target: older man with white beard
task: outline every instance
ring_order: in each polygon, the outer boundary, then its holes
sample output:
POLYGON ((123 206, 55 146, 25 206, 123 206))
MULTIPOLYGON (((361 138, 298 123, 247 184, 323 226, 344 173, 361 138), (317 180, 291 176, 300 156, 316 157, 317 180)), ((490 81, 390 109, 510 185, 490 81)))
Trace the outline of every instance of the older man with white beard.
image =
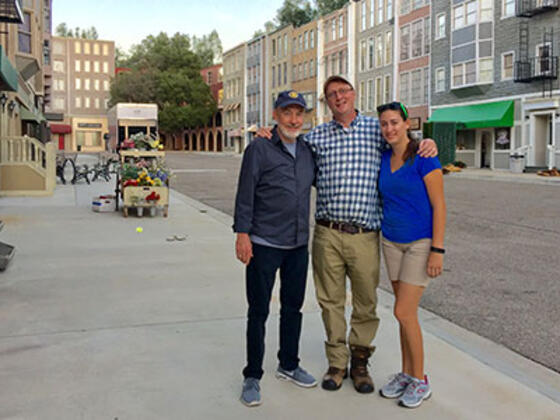
POLYGON ((309 256, 308 252, 310 197, 310 191, 315 175, 315 163, 310 149, 300 134, 303 123, 306 104, 302 95, 292 90, 280 93, 275 103, 273 116, 277 124, 273 129, 271 140, 258 137, 252 141, 245 151, 241 168, 236 199, 233 230, 237 233, 236 248, 237 258, 246 265, 246 291, 248 303, 247 342, 247 364, 243 371, 244 380, 241 401, 249 407, 261 404, 260 383, 264 353, 265 327, 276 272, 280 269, 280 332, 279 365, 275 373, 278 378, 291 381, 302 387, 315 387, 318 381, 299 366, 299 343, 302 320, 301 309, 304 299, 309 256))

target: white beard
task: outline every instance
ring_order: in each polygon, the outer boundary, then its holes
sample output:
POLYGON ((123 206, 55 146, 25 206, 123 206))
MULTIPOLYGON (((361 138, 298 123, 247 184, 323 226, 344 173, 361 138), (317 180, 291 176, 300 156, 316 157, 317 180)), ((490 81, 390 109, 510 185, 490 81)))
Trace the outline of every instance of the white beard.
POLYGON ((301 130, 294 131, 288 132, 288 131, 283 129, 280 127, 278 127, 283 136, 291 140, 295 141, 300 134, 301 132, 301 130))

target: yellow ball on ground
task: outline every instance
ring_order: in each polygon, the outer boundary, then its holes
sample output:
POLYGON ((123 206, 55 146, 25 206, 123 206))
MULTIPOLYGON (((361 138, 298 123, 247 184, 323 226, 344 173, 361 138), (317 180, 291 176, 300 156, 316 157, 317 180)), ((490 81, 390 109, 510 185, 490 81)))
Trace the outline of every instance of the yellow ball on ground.
POLYGON ((143 228, 141 227, 137 227, 136 230, 138 233, 142 233, 143 232, 143 228))

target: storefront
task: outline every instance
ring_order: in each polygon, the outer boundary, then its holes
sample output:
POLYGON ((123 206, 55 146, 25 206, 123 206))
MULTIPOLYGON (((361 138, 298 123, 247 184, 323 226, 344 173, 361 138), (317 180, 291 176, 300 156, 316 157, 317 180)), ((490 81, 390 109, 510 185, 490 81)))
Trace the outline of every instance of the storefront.
POLYGON ((428 122, 436 123, 456 123, 456 141, 455 160, 464 162, 468 167, 499 169, 509 169, 510 161, 510 154, 515 150, 514 133, 514 101, 503 101, 435 109, 428 122))
POLYGON ((523 109, 525 120, 528 124, 525 131, 528 135, 528 142, 525 143, 527 165, 539 168, 547 168, 549 169, 560 166, 560 98, 543 98, 528 100, 523 103, 523 109))
POLYGON ((67 124, 56 124, 50 123, 51 136, 52 140, 56 143, 57 150, 64 150, 72 151, 72 139, 71 137, 72 129, 71 125, 67 124))
POLYGON ((75 151, 90 152, 100 152, 105 150, 105 145, 104 134, 108 132, 107 118, 72 118, 72 145, 71 150, 75 151))

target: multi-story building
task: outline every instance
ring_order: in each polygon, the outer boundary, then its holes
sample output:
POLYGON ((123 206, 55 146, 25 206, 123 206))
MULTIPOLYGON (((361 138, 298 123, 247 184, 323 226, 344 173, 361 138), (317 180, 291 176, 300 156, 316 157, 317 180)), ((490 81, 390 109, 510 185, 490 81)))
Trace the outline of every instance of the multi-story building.
POLYGON ((266 43, 266 37, 261 35, 247 42, 246 51, 246 56, 245 105, 246 103, 245 112, 245 145, 250 142, 257 128, 265 125, 266 101, 267 96, 266 93, 267 82, 266 71, 267 58, 266 43))
POLYGON ((400 101, 407 105, 412 130, 421 135, 422 124, 427 121, 429 114, 430 92, 430 63, 431 41, 431 9, 430 0, 401 0, 396 21, 396 27, 399 35, 398 54, 398 87, 397 96, 400 101))
POLYGON ((222 98, 223 94, 222 67, 221 63, 202 69, 200 73, 204 81, 210 88, 211 93, 217 105, 217 111, 211 118, 207 125, 190 129, 185 129, 183 137, 183 144, 179 145, 176 149, 182 149, 192 151, 202 151, 221 152, 223 149, 224 132, 222 120, 222 98))
POLYGON ((512 160, 511 155, 523 157, 527 166, 553 168, 560 160, 560 91, 558 87, 558 50, 560 46, 560 34, 557 29, 560 16, 558 0, 525 0, 516 2, 512 0, 473 0, 433 3, 434 36, 431 68, 433 80, 431 104, 434 127, 439 123, 453 123, 452 129, 456 139, 456 159, 465 162, 468 166, 508 169, 512 160))
POLYGON ((381 104, 390 102, 394 96, 393 91, 393 81, 394 61, 393 57, 394 19, 393 0, 360 0, 357 6, 356 33, 356 41, 357 45, 355 57, 356 75, 356 84, 358 91, 358 101, 357 105, 360 111, 368 115, 377 116, 376 107, 381 104))
POLYGON ((45 61, 48 65, 49 53, 45 40, 50 32, 52 3, 46 0, 1 0, 0 5, 0 20, 3 24, 0 39, 0 195, 32 195, 52 194, 55 183, 55 158, 54 149, 50 143, 46 143, 49 139, 48 131, 43 114, 45 99, 48 94, 48 72, 45 68, 45 61))
POLYGON ((292 65, 291 70, 291 87, 302 94, 305 99, 308 109, 305 115, 304 120, 303 131, 307 132, 313 128, 317 123, 316 105, 318 96, 317 93, 317 71, 318 67, 317 54, 317 19, 294 29, 292 33, 291 58, 292 65))
POLYGON ((52 63, 53 79, 52 100, 47 109, 51 123, 51 132, 58 137, 57 141, 59 149, 70 151, 101 151, 105 150, 104 134, 108 132, 107 119, 108 104, 110 96, 109 89, 111 79, 115 72, 115 46, 113 41, 74 38, 52 37, 52 63))
POLYGON ((354 8, 355 3, 353 2, 320 18, 319 17, 318 30, 319 34, 318 38, 319 46, 317 59, 319 60, 318 77, 318 92, 321 92, 320 100, 321 104, 317 110, 318 114, 318 123, 322 123, 330 120, 330 113, 325 99, 322 94, 322 85, 327 78, 333 75, 340 75, 355 85, 353 69, 353 52, 355 39, 354 26, 348 24, 350 18, 353 17, 353 13, 348 12, 354 8))
POLYGON ((268 88, 265 108, 267 124, 273 125, 272 116, 273 104, 279 93, 292 88, 292 35, 293 27, 289 25, 267 34, 267 49, 269 56, 266 63, 268 78, 266 84, 268 88))
POLYGON ((245 119, 245 76, 246 44, 243 43, 223 53, 223 112, 225 136, 224 150, 234 150, 238 153, 243 152, 245 145, 244 139, 245 133, 244 121, 245 119))

